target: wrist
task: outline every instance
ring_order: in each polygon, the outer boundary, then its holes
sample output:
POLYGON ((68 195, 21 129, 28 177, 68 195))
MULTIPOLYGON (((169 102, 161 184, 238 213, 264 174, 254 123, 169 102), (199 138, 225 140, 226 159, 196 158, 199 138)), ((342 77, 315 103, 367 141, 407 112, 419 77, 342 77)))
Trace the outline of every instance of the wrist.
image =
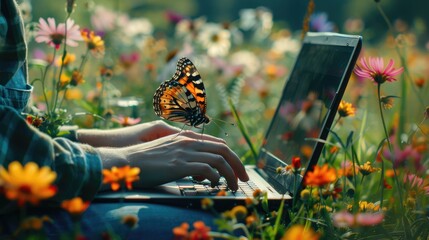
POLYGON ((119 148, 99 147, 101 148, 96 148, 102 161, 102 165, 103 169, 110 169, 113 167, 121 167, 129 164, 126 155, 122 149, 120 148, 119 148))

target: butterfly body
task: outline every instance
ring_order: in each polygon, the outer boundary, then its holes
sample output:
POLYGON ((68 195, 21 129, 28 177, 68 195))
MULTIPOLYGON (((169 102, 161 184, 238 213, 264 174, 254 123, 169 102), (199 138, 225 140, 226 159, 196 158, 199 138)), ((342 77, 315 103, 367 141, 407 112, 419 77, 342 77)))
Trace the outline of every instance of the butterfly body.
POLYGON ((155 93, 153 100, 153 105, 156 115, 167 120, 183 123, 190 126, 196 127, 202 124, 206 124, 210 122, 209 118, 206 114, 206 106, 207 106, 205 90, 201 77, 194 64, 188 58, 181 58, 178 62, 176 72, 171 79, 164 82, 159 86, 155 93))

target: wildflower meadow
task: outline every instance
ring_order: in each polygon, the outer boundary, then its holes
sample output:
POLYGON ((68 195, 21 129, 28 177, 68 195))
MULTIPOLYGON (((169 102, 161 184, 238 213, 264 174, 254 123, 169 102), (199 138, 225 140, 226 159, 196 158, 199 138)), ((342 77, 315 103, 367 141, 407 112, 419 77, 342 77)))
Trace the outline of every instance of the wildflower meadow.
MULTIPOLYGON (((304 1, 300 19, 278 18, 273 10, 266 6, 246 7, 246 3, 226 21, 215 21, 194 11, 184 11, 199 1, 183 1, 184 6, 170 7, 166 5, 153 7, 149 1, 144 3, 121 1, 57 1, 44 9, 37 1, 23 0, 18 2, 25 24, 28 49, 28 80, 34 88, 31 103, 23 114, 27 122, 53 138, 66 135, 70 129, 81 128, 107 129, 124 127, 160 119, 153 111, 153 95, 163 81, 171 78, 175 72, 178 59, 186 56, 196 65, 204 83, 207 99, 207 115, 213 120, 204 129, 204 133, 223 138, 245 164, 256 164, 258 151, 280 98, 281 92, 301 45, 305 32, 336 32, 363 36, 363 46, 318 163, 303 179, 303 186, 292 206, 286 206, 283 201, 277 209, 271 211, 265 192, 256 190, 244 203, 227 210, 219 210, 215 201, 208 199, 201 200, 201 209, 214 215, 216 220, 210 223, 202 221, 185 222, 171 229, 164 229, 176 239, 429 239, 429 97, 428 93, 429 65, 429 52, 428 23, 421 19, 403 20, 401 15, 389 16, 390 1, 379 0, 362 3, 376 15, 376 23, 358 16, 350 17, 341 22, 333 21, 333 13, 327 14, 315 0, 304 1), (148 8, 147 15, 138 13, 139 8, 148 8)), ((53 183, 57 177, 54 170, 29 162, 25 164, 13 161, 8 167, 0 167, 0 194, 24 209, 29 205, 37 207, 40 203, 54 196, 58 190, 53 183)), ((103 171, 103 183, 110 186, 112 191, 128 191, 139 178, 140 168, 118 167, 103 171)), ((21 223, 14 234, 17 239, 44 239, 43 226, 53 221, 48 216, 36 217, 29 215, 23 209, 21 223)), ((83 214, 91 203, 77 197, 62 203, 61 207, 68 212, 76 227, 70 232, 64 232, 64 239, 86 239, 79 227, 83 214)), ((295 156, 286 168, 278 169, 278 174, 300 175, 304 169, 299 156, 295 156)), ((135 215, 126 215, 120 222, 134 231, 138 219, 135 215)), ((113 232, 104 239, 120 239, 113 232)), ((184 124, 167 122, 180 128, 184 124)), ((219 191, 219 197, 227 192, 219 191)))

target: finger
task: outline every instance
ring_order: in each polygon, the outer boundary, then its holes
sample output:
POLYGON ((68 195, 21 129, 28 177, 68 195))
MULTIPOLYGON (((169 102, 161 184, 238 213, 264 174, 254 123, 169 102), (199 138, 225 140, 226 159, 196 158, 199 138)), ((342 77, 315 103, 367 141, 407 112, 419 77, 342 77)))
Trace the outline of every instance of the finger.
POLYGON ((199 175, 209 180, 212 184, 212 185, 216 185, 219 181, 220 177, 219 173, 213 169, 210 165, 206 163, 196 162, 188 162, 185 167, 185 175, 188 176, 199 175))
POLYGON ((194 149, 200 152, 207 152, 215 154, 220 155, 223 157, 233 170, 236 176, 242 181, 248 181, 249 179, 244 166, 238 156, 225 144, 208 141, 204 141, 202 142, 194 142, 194 149))
POLYGON ((221 155, 206 152, 200 153, 202 152, 198 152, 194 153, 190 153, 190 156, 188 161, 193 162, 200 162, 208 164, 213 168, 217 169, 217 170, 221 176, 223 176, 226 180, 228 184, 229 188, 230 188, 234 191, 238 189, 237 179, 236 177, 233 169, 229 164, 221 155))

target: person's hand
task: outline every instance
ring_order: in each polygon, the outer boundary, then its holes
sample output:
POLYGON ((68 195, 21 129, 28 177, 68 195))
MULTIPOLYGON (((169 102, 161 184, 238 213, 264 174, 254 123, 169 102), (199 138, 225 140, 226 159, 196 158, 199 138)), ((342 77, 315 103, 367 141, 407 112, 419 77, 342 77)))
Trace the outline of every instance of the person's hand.
POLYGON ((95 147, 121 147, 128 146, 150 141, 166 136, 179 133, 180 129, 169 125, 162 121, 160 120, 127 127, 106 130, 94 129, 79 129, 77 132, 79 142, 88 144, 95 147))
POLYGON ((232 190, 238 190, 237 177, 242 181, 248 181, 249 178, 240 160, 237 156, 226 144, 224 140, 207 135, 203 135, 188 131, 183 131, 179 136, 169 135, 149 142, 122 148, 100 148, 99 151, 103 159, 105 169, 114 166, 129 165, 133 167, 138 167, 141 169, 140 176, 140 180, 133 186, 138 187, 151 187, 159 185, 188 176, 194 176, 198 175, 211 181, 212 185, 216 185, 218 183, 220 176, 223 176, 232 190))

